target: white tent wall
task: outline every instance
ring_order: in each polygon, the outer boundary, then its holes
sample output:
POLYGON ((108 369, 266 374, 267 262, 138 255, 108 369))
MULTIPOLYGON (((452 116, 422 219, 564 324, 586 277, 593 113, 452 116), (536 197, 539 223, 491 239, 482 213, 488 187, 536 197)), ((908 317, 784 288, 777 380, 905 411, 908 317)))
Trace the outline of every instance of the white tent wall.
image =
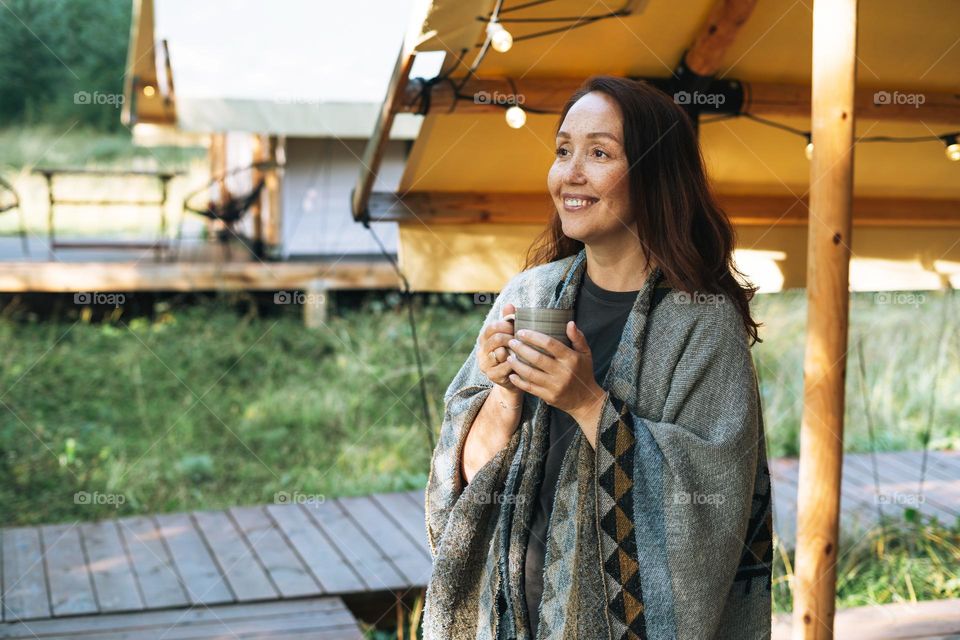
MULTIPOLYGON (((361 255, 380 254, 380 249, 370 232, 351 218, 350 195, 358 173, 366 141, 323 138, 286 138, 286 161, 282 189, 283 215, 283 257, 361 255)), ((407 142, 393 139, 388 144, 374 189, 396 192, 405 163, 407 142)), ((397 250, 397 224, 392 222, 370 224, 389 252, 395 254, 397 250)))

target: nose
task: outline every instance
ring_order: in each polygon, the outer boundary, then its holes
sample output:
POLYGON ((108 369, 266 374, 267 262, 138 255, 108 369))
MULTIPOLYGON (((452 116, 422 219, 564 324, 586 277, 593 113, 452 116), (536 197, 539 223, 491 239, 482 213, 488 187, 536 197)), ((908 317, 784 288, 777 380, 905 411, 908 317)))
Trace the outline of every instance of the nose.
POLYGON ((586 180, 583 170, 583 159, 578 155, 574 155, 565 165, 562 177, 564 183, 571 184, 583 184, 586 180))

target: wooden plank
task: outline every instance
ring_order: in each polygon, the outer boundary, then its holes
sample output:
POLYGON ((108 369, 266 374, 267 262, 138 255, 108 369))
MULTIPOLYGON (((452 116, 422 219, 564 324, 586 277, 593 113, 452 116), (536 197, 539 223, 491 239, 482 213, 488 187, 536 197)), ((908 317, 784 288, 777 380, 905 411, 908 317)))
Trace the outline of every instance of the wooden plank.
POLYGON ((282 597, 295 597, 321 594, 321 588, 307 568, 287 542, 282 533, 262 507, 235 507, 228 510, 244 535, 248 543, 262 563, 282 597))
POLYGON ((347 515, 363 530, 385 558, 391 563, 411 586, 427 587, 432 569, 432 562, 422 551, 422 547, 414 542, 395 521, 368 496, 358 497, 345 497, 336 499, 347 515))
MULTIPOLYGON (((853 108, 857 117, 889 121, 938 122, 953 125, 960 119, 960 96, 950 91, 924 91, 924 104, 877 104, 874 98, 876 88, 862 87, 855 91, 853 108)), ((510 95, 520 92, 528 103, 549 111, 560 112, 566 100, 582 83, 583 77, 526 77, 512 85, 507 78, 482 77, 469 79, 459 93, 469 96, 482 92, 510 95)), ((751 82, 740 80, 744 88, 746 99, 742 107, 745 113, 769 117, 785 116, 807 118, 811 116, 811 88, 809 84, 773 82, 751 82)), ((428 113, 449 113, 456 101, 456 113, 502 113, 503 106, 490 101, 456 100, 450 83, 438 83, 432 88, 428 113)), ((415 80, 408 80, 403 89, 403 98, 397 106, 398 111, 416 113, 421 106, 419 98, 420 86, 415 80)), ((900 93, 915 93, 915 89, 900 87, 900 93)), ((648 78, 655 82, 663 78, 648 78)))
MULTIPOLYGON (((925 479, 960 480, 960 464, 956 467, 950 466, 949 452, 943 452, 929 451, 925 473, 925 479)), ((912 470, 911 478, 919 479, 923 455, 923 451, 904 451, 889 455, 894 463, 912 470)))
POLYGON ((152 609, 157 608, 186 606, 190 602, 162 537, 153 520, 147 517, 120 518, 118 525, 121 537, 125 544, 131 560, 132 567, 141 591, 145 606, 152 609))
POLYGON ((239 602, 244 602, 275 598, 278 594, 264 570, 260 566, 254 553, 226 513, 222 511, 200 511, 193 514, 194 519, 207 541, 214 556, 226 577, 228 583, 239 602))
POLYGON ((77 524, 69 525, 48 525, 40 528, 40 537, 48 581, 52 615, 57 616, 97 613, 98 609, 90 575, 84 554, 77 524))
POLYGON ((393 591, 409 588, 410 584, 383 555, 362 530, 350 519, 336 500, 332 499, 324 502, 313 502, 300 505, 319 528, 323 531, 366 584, 368 590, 374 591, 387 590, 393 591))
POLYGON ((425 513, 423 503, 417 504, 410 499, 410 493, 385 493, 370 496, 380 507, 384 511, 398 523, 412 542, 418 547, 428 560, 432 559, 426 534, 425 513))
MULTIPOLYGON (((924 638, 928 640, 955 638, 960 634, 960 599, 943 600, 868 606, 839 610, 836 615, 835 637, 841 640, 900 640, 924 638)), ((776 614, 774 622, 772 640, 791 640, 791 622, 788 614, 776 614)))
MULTIPOLYGON (((464 192, 422 191, 408 193, 372 192, 368 207, 373 221, 407 222, 434 225, 489 224, 494 225, 547 225, 553 210, 549 194, 536 192, 464 192)), ((957 199, 860 197, 853 200, 852 226, 879 228, 902 226, 938 228, 957 228, 960 224, 960 204, 957 199)), ((735 226, 765 227, 806 227, 809 223, 809 200, 805 197, 720 193, 717 198, 735 226)))
POLYGON ((174 610, 76 617, 38 621, 31 624, 12 624, 0 626, 0 638, 34 638, 46 640, 57 638, 75 638, 112 640, 157 639, 172 640, 190 638, 276 638, 285 637, 308 638, 362 638, 356 621, 340 598, 326 597, 315 599, 191 608, 187 610, 174 610))
POLYGON ((2 530, 3 589, 2 602, 3 619, 7 621, 27 620, 37 618, 49 617, 51 613, 45 577, 41 543, 39 537, 39 529, 32 527, 16 527, 2 530))
POLYGON ((80 533, 87 556, 89 568, 95 589, 100 612, 109 612, 142 610, 144 605, 124 547, 121 541, 114 521, 107 520, 93 523, 84 523, 80 525, 80 533))
POLYGON ((306 288, 312 281, 327 289, 395 288, 400 283, 389 262, 344 259, 335 263, 322 261, 268 264, 248 262, 206 263, 98 262, 69 263, 55 262, 5 262, 0 275, 0 291, 8 292, 137 291, 155 291, 162 290, 181 291, 222 289, 235 290, 296 290, 306 288))
POLYGON ((190 604, 204 604, 208 605, 232 602, 236 599, 224 580, 220 569, 208 550, 202 537, 187 514, 178 513, 155 515, 155 522, 169 550, 175 566, 190 600, 190 604))
POLYGON ((273 504, 267 506, 267 510, 306 565, 313 576, 321 586, 321 593, 347 593, 363 591, 366 587, 362 579, 323 533, 297 504, 273 504))

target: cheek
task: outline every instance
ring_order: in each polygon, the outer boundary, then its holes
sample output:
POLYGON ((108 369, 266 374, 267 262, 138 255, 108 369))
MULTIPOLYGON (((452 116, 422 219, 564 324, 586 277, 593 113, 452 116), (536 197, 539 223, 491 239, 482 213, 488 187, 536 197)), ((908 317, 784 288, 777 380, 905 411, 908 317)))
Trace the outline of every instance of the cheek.
POLYGON ((560 173, 555 162, 548 171, 547 182, 548 191, 553 195, 558 189, 560 181, 560 173))

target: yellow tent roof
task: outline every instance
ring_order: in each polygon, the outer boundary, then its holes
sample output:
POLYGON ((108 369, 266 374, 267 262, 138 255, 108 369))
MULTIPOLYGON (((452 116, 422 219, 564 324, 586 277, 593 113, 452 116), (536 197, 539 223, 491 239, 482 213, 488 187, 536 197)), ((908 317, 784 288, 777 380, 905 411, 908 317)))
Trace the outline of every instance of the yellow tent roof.
MULTIPOLYGON (((947 161, 941 140, 913 143, 861 142, 855 150, 855 207, 851 287, 855 289, 937 288, 950 274, 960 282, 960 163, 947 161)), ((500 81, 505 92, 512 91, 505 78, 512 77, 517 93, 552 79, 581 80, 594 73, 667 78, 703 30, 716 2, 709 0, 586 3, 556 0, 505 13, 501 17, 540 18, 605 14, 626 7, 633 12, 527 41, 522 35, 554 26, 558 23, 504 23, 516 39, 507 53, 488 51, 476 72, 480 78, 500 81)), ((701 141, 711 178, 738 230, 739 256, 765 291, 805 284, 805 225, 791 217, 772 225, 784 208, 807 194, 810 167, 802 138, 743 117, 708 122, 700 121, 701 141)), ((892 117, 872 104, 857 114, 857 136, 933 136, 960 129, 960 3, 944 0, 912 3, 908 12, 901 3, 885 0, 860 4, 858 88, 867 100, 882 90, 901 100, 926 100, 917 110, 892 117)), ((553 159, 553 134, 559 116, 528 113, 525 127, 511 130, 500 111, 479 112, 460 101, 451 109, 431 108, 417 136, 400 185, 401 194, 545 194, 546 173, 553 159)), ((519 267, 519 255, 542 225, 528 216, 543 213, 541 208, 517 212, 519 224, 510 224, 510 211, 501 211, 498 223, 452 224, 422 215, 401 217, 401 262, 414 288, 449 290, 497 290, 519 267)), ((810 90, 812 17, 809 2, 758 2, 725 53, 715 77, 766 86, 793 85, 810 90)), ((468 47, 464 60, 469 64, 477 53, 493 1, 440 0, 432 3, 415 51, 447 50, 447 64, 468 47)), ((796 112, 767 118, 804 131, 811 129, 810 118, 796 112)), ((539 106, 530 98, 523 106, 539 106)))

